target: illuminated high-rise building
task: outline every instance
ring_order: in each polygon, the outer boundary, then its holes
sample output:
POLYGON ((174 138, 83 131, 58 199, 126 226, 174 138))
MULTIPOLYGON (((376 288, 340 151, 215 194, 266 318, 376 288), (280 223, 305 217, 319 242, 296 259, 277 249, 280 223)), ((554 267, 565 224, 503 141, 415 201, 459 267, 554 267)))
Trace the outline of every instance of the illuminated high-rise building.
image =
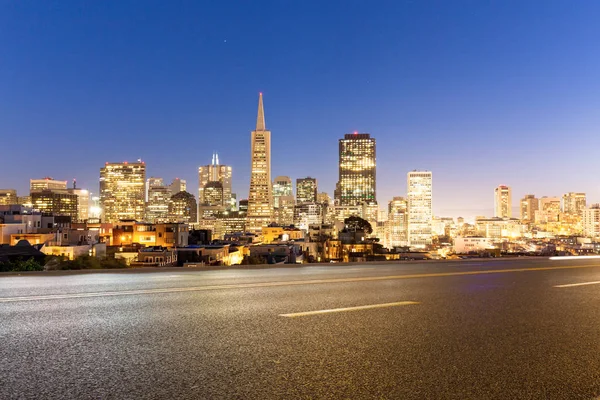
POLYGON ((172 222, 195 223, 197 222, 197 205, 195 197, 191 193, 184 191, 180 191, 171 197, 169 205, 169 220, 172 222))
POLYGON ((169 187, 171 194, 174 195, 178 193, 183 191, 187 191, 187 184, 186 180, 178 178, 175 178, 168 187, 169 187))
POLYGON ((32 208, 33 206, 31 198, 31 195, 27 196, 18 196, 17 199, 17 204, 25 207, 32 208))
POLYGON ((322 192, 317 194, 317 202, 326 206, 331 206, 331 198, 328 193, 324 192, 322 192))
POLYGON ((18 204, 17 190, 13 189, 0 189, 0 205, 7 205, 18 204))
POLYGON ((204 200, 202 205, 211 206, 223 206, 224 196, 224 189, 220 181, 210 181, 205 185, 203 193, 204 200))
MULTIPOLYGON (((217 153, 213 154, 213 155, 211 164, 199 167, 198 173, 199 177, 199 196, 198 200, 200 205, 218 206, 223 206, 228 210, 235 208, 235 201, 232 192, 232 167, 227 165, 223 165, 219 163, 219 157, 217 153), (221 204, 212 204, 213 193, 208 197, 204 194, 207 184, 211 182, 219 182, 222 189, 221 200, 221 204)), ((214 192, 214 184, 210 186, 212 192, 214 192)))
POLYGON ((496 187, 494 191, 494 216, 501 218, 512 218, 512 205, 511 188, 505 185, 501 185, 496 187))
POLYGON ((287 176, 279 176, 274 179, 273 185, 273 191, 274 207, 278 209, 280 205, 279 200, 280 196, 292 196, 293 191, 291 179, 287 176))
POLYGON ((355 206, 364 203, 376 203, 376 144, 375 139, 370 137, 369 133, 355 133, 353 134, 346 134, 343 139, 339 139, 339 177, 334 196, 337 205, 346 206, 355 206))
POLYGON ((150 187, 157 186, 164 186, 164 182, 163 178, 157 177, 151 177, 147 179, 145 187, 145 191, 146 195, 145 194, 146 203, 148 200, 148 192, 150 187))
POLYGON ((242 214, 247 215, 248 209, 248 199, 240 199, 239 204, 238 210, 240 214, 242 214))
POLYGON ((103 215, 104 222, 112 223, 116 223, 122 220, 127 219, 140 221, 144 220, 145 204, 146 166, 144 162, 140 161, 133 163, 124 162, 122 163, 107 163, 100 170, 100 204, 103 215))
POLYGON ((90 200, 90 193, 87 189, 77 188, 76 186, 76 182, 74 179, 73 184, 73 188, 68 188, 67 190, 69 193, 77 195, 78 203, 78 211, 76 221, 83 222, 89 218, 90 200))
POLYGON ((552 197, 544 196, 539 199, 539 208, 535 214, 535 222, 541 224, 549 222, 558 222, 561 209, 561 199, 558 197, 552 197))
POLYGON ((527 194, 520 202, 520 219, 524 222, 530 223, 535 221, 535 214, 539 207, 539 200, 532 194, 527 194))
POLYGON ((145 220, 152 223, 163 223, 168 221, 169 204, 172 194, 170 186, 165 186, 162 178, 157 178, 153 177, 148 179, 147 183, 148 185, 148 195, 146 205, 145 220))
POLYGON ((37 189, 31 192, 31 196, 33 208, 41 212, 46 215, 61 216, 70 216, 72 221, 76 221, 78 218, 78 196, 65 189, 54 189, 50 190, 46 189, 40 190, 37 189))
POLYGON ((297 204, 308 203, 312 203, 317 202, 317 192, 318 194, 317 185, 317 178, 305 177, 307 178, 300 178, 296 180, 296 200, 297 204))
POLYGON ((250 232, 262 232, 262 227, 266 226, 272 222, 273 218, 273 203, 271 173, 271 132, 266 129, 264 113, 262 92, 259 97, 257 121, 255 130, 251 132, 251 174, 249 195, 248 202, 248 223, 247 227, 250 232))
POLYGON ((323 205, 318 203, 312 202, 303 202, 294 206, 294 210, 293 221, 294 225, 303 230, 308 231, 310 225, 319 225, 323 223, 323 209, 324 209, 323 205))
POLYGON ((278 225, 285 226, 292 225, 294 222, 294 216, 296 201, 295 203, 295 199, 292 195, 280 196, 278 200, 280 205, 275 209, 275 221, 278 225))
POLYGON ((37 190, 47 190, 58 189, 67 190, 67 181, 63 181, 55 180, 50 177, 46 177, 42 179, 30 179, 30 193, 37 190))
POLYGON ((402 246, 406 246, 408 242, 407 238, 408 228, 408 202, 406 198, 402 197, 395 197, 388 203, 387 220, 385 223, 385 240, 384 240, 386 247, 390 248, 402 246))
POLYGON ((407 191, 408 203, 408 241, 410 246, 419 247, 424 247, 432 243, 432 219, 433 215, 432 208, 432 172, 428 171, 412 171, 408 173, 407 191))
POLYGON ((581 193, 571 192, 564 194, 562 199, 563 203, 563 212, 567 214, 576 215, 580 216, 582 212, 586 207, 586 193, 581 193))
POLYGON ((600 238, 600 204, 592 204, 591 206, 583 209, 582 212, 582 218, 583 236, 591 238, 596 239, 600 238))

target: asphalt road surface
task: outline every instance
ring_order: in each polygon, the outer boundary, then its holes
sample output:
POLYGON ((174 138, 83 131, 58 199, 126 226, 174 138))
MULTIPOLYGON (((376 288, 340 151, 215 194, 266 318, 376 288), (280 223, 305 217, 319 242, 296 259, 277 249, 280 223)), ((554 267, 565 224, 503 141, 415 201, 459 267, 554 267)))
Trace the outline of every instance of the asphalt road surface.
POLYGON ((0 399, 440 399, 597 399, 600 395, 600 259, 567 260, 519 259, 482 261, 389 263, 342 266, 335 265, 245 270, 206 271, 173 269, 150 272, 84 273, 52 273, 15 276, 0 275, 0 399))

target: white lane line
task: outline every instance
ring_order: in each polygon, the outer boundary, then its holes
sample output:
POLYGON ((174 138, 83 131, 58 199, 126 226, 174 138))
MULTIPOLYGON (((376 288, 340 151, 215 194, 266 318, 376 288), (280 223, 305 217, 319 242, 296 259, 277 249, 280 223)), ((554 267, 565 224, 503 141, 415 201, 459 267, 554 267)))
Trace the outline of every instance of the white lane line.
POLYGON ((596 255, 598 256, 559 256, 549 257, 549 260, 581 260, 592 259, 596 259, 600 258, 600 256, 596 255))
POLYGON ((586 282, 569 284, 556 285, 552 287, 559 288, 574 287, 578 286, 582 286, 591 285, 600 284, 600 281, 594 281, 590 282, 586 282))
POLYGON ((278 315, 282 317, 292 318, 315 315, 331 313, 343 312, 363 310, 369 309, 382 308, 410 305, 415 305, 420 304, 419 302, 409 301, 403 301, 399 302, 388 303, 369 305, 350 307, 333 309, 329 309, 312 311, 294 313, 282 314, 278 315))

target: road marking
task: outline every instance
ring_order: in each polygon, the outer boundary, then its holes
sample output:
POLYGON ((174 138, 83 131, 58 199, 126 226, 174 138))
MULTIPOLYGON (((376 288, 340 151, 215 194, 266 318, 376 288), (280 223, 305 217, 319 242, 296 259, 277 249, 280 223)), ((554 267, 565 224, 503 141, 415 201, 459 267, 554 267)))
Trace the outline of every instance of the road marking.
POLYGON ((370 309, 383 308, 399 306, 412 305, 420 304, 419 302, 409 301, 402 301, 400 302, 387 303, 379 304, 369 305, 350 307, 312 311, 294 313, 282 314, 278 315, 282 317, 293 318, 307 316, 317 315, 322 314, 342 312, 363 310, 370 309))
POLYGON ((81 293, 47 295, 12 297, 0 298, 0 303, 25 301, 48 300, 79 298, 102 297, 132 295, 153 294, 187 292, 218 290, 274 287, 318 284, 363 282, 408 279, 441 277, 462 276, 506 273, 519 272, 573 269, 600 267, 600 264, 591 264, 587 265, 567 266, 519 268, 511 269, 467 271, 401 275, 342 278, 266 282, 199 286, 193 287, 169 288, 141 289, 120 291, 81 293))
POLYGON ((600 258, 600 256, 596 255, 597 256, 559 256, 549 257, 550 260, 575 260, 592 259, 596 259, 600 258))
POLYGON ((558 288, 562 288, 571 287, 582 286, 591 285, 600 284, 600 281, 594 281, 590 282, 586 282, 569 284, 556 285, 553 287, 558 288))

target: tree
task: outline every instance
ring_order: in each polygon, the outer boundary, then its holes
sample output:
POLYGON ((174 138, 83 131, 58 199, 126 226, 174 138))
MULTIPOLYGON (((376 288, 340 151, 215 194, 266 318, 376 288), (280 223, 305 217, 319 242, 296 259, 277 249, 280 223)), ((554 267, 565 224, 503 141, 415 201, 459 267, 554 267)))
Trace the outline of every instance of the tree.
POLYGON ((343 221, 349 231, 363 231, 367 234, 371 234, 373 231, 371 224, 366 220, 357 216, 350 216, 343 221))

